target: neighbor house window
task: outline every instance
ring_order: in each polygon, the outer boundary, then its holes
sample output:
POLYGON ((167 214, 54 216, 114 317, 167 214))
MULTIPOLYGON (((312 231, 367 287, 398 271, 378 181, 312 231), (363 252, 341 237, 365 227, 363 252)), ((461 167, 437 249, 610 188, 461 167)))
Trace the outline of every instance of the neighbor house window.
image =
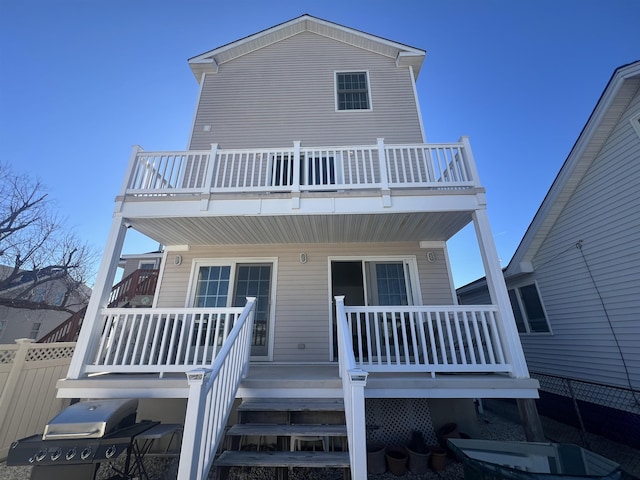
POLYGON ((630 121, 631 123, 638 136, 640 136, 640 114, 636 114, 630 121))
POLYGON ((337 110, 371 110, 368 76, 367 72, 338 72, 336 75, 336 106, 337 110))
POLYGON ((539 294, 538 290, 535 284, 531 284, 508 290, 509 297, 519 333, 550 333, 550 328, 539 294))
POLYGON ((34 322, 30 333, 29 338, 34 339, 36 339, 39 333, 41 326, 41 322, 34 322))

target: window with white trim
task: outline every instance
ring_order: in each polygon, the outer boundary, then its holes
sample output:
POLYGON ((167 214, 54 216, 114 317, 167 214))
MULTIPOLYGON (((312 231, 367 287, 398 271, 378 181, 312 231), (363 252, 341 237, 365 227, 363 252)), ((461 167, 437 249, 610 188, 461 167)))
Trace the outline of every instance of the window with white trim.
POLYGON ((254 329, 252 343, 252 356, 264 356, 268 354, 268 348, 269 330, 271 322, 273 297, 274 291, 272 287, 275 267, 272 261, 244 262, 210 260, 197 262, 195 267, 193 283, 194 287, 191 303, 194 307, 220 307, 245 306, 247 297, 256 297, 256 303, 254 319, 254 329))
POLYGON ((336 72, 335 76, 336 96, 336 110, 340 111, 351 110, 370 110, 371 108, 369 83, 368 78, 368 72, 336 72))
POLYGON ((535 283, 529 284, 508 290, 509 297, 519 333, 550 333, 550 327, 547 318, 537 287, 535 283))

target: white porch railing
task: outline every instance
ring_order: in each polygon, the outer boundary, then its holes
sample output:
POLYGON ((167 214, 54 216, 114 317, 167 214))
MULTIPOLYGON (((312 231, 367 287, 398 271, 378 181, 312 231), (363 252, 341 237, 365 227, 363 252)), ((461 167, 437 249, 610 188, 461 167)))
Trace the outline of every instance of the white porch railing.
POLYGON ((248 370, 256 299, 250 296, 241 314, 212 364, 210 369, 199 369, 188 372, 189 392, 177 480, 201 480, 206 478, 213 462, 215 454, 224 431, 240 383, 248 370))
POLYGON ((104 309, 101 319, 103 323, 97 349, 89 358, 85 372, 156 372, 161 374, 168 372, 185 372, 197 367, 210 365, 243 311, 242 307, 232 308, 128 308, 104 309))
POLYGON ((368 373, 358 368, 355 360, 351 338, 344 305, 344 296, 337 296, 336 301, 336 314, 338 345, 339 371, 342 382, 345 407, 345 416, 347 427, 348 446, 352 480, 367 480, 366 429, 364 391, 366 384, 368 373))
POLYGON ((433 375, 440 373, 512 372, 512 365, 507 362, 505 351, 498 328, 495 306, 408 306, 344 307, 353 341, 356 365, 369 372, 429 372, 433 375))
POLYGON ((367 189, 412 188, 468 188, 479 184, 468 141, 464 137, 460 143, 448 144, 385 145, 381 138, 376 145, 329 147, 301 147, 298 141, 291 148, 271 149, 218 149, 215 144, 211 151, 153 152, 135 150, 129 170, 130 176, 126 184, 125 194, 139 196, 163 196, 233 192, 284 192, 367 189))

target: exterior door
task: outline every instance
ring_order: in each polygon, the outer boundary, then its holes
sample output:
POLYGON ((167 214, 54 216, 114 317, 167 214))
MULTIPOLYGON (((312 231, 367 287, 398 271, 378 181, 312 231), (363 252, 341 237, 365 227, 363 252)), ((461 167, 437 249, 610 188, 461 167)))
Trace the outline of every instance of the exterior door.
POLYGON ((412 260, 403 258, 393 259, 332 260, 331 265, 332 333, 333 338, 331 356, 333 360, 337 360, 337 330, 335 320, 335 296, 345 295, 345 306, 374 306, 383 305, 396 306, 413 305, 417 294, 414 290, 418 285, 412 283, 411 264, 412 260))

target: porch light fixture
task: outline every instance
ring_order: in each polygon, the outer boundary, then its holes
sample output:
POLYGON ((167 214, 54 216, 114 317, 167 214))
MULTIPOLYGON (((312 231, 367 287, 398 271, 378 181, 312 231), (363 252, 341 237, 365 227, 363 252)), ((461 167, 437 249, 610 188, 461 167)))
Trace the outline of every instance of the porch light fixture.
POLYGON ((434 252, 433 251, 429 251, 426 255, 427 261, 430 263, 434 263, 436 259, 436 256, 434 252))
POLYGON ((181 255, 176 255, 174 258, 174 264, 178 266, 181 265, 182 261, 182 259, 181 255))
POLYGON ((306 264, 308 259, 307 256, 307 254, 303 252, 299 254, 299 262, 302 264, 306 264))

